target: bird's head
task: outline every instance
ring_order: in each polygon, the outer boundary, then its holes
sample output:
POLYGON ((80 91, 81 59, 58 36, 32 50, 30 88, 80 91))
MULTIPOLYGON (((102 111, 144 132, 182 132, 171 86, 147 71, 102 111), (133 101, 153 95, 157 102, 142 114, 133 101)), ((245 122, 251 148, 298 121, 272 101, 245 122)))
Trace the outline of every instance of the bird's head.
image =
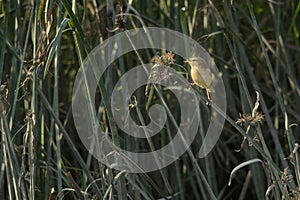
POLYGON ((202 67, 207 66, 207 65, 206 61, 202 58, 197 56, 193 57, 192 57, 185 60, 184 62, 189 63, 192 67, 195 66, 202 67))

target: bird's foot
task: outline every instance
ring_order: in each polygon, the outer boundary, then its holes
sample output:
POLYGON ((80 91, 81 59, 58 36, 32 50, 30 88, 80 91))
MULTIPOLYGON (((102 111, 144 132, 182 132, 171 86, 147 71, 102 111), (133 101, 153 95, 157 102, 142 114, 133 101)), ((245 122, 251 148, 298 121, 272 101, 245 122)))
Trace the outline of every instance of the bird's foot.
POLYGON ((208 102, 206 102, 206 106, 207 104, 208 106, 211 101, 210 91, 209 88, 204 88, 206 89, 206 93, 208 100, 208 102))

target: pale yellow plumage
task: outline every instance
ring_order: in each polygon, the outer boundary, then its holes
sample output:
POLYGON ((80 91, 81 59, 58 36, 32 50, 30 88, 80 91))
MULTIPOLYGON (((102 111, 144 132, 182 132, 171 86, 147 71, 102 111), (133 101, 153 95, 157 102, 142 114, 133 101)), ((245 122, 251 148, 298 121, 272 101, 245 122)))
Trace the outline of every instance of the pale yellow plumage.
POLYGON ((207 63, 203 58, 199 57, 192 57, 186 60, 190 65, 191 67, 191 76, 194 83, 192 84, 195 84, 200 87, 206 89, 208 99, 210 100, 210 92, 209 88, 212 82, 212 74, 210 68, 207 63))

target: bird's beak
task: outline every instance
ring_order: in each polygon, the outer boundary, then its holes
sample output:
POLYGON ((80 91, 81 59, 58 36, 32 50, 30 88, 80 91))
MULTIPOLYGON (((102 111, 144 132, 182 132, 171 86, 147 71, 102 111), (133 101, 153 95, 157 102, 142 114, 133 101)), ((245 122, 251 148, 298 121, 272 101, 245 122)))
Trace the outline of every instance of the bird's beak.
POLYGON ((189 63, 190 61, 191 60, 187 59, 183 61, 186 63, 189 63))

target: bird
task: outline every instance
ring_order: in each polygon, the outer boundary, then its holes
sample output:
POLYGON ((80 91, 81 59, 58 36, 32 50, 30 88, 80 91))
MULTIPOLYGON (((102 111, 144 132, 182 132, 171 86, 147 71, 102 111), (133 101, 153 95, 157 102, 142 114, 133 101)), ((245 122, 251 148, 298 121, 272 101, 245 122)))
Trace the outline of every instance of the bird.
POLYGON ((192 85, 196 85, 200 87, 201 88, 206 89, 206 91, 207 97, 209 101, 211 100, 210 95, 210 87, 212 83, 212 79, 213 75, 211 70, 208 64, 203 58, 198 56, 196 56, 189 58, 184 62, 187 62, 191 67, 191 77, 193 81, 192 85))

